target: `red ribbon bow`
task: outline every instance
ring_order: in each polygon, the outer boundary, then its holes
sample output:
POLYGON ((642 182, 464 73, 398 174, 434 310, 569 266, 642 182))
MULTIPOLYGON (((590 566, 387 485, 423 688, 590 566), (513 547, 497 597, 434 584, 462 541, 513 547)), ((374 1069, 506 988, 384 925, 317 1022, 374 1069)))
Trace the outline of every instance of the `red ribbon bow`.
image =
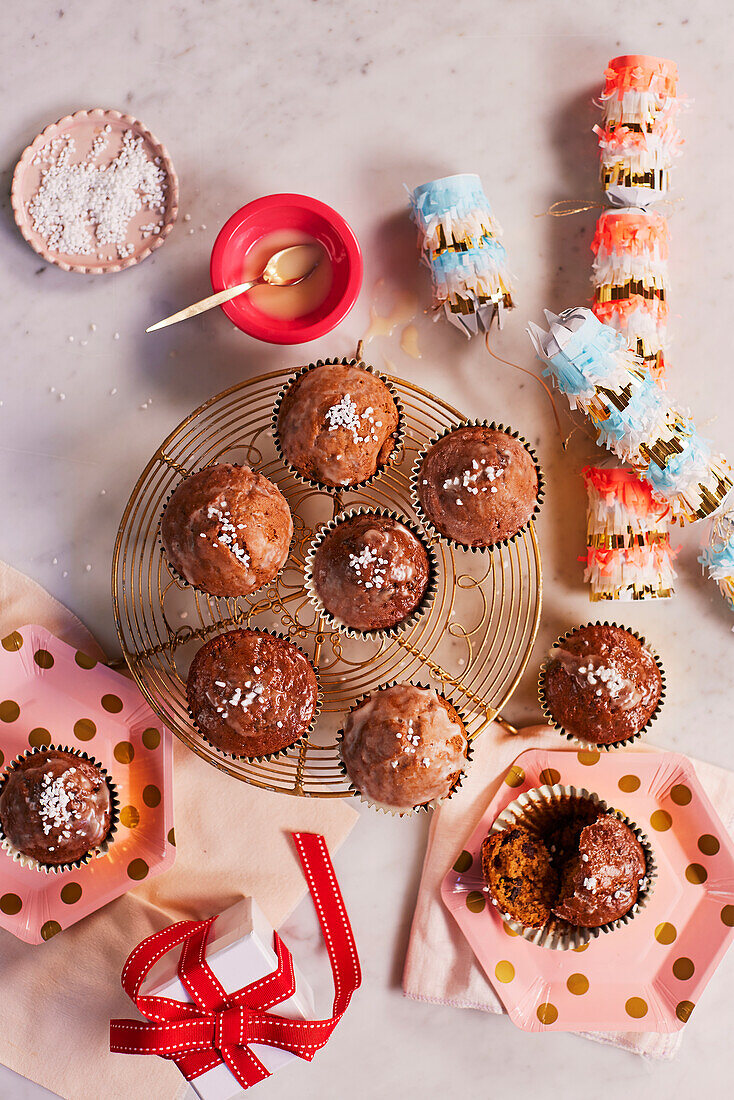
POLYGON ((324 936, 336 988, 332 1014, 327 1020, 293 1020, 268 1013, 268 1009, 289 999, 296 991, 292 955, 275 932, 274 947, 278 961, 276 971, 231 994, 226 992, 206 962, 206 945, 215 917, 205 921, 182 921, 147 938, 130 953, 122 972, 122 987, 148 1021, 111 1020, 110 1027, 110 1051, 118 1053, 154 1054, 173 1060, 188 1081, 224 1062, 244 1090, 270 1074, 249 1047, 250 1042, 281 1048, 309 1061, 325 1045, 361 982, 360 966, 351 928, 323 836, 307 833, 293 833, 293 837, 324 936), (182 944, 177 974, 194 1002, 185 1003, 164 997, 140 995, 143 980, 158 958, 182 944))

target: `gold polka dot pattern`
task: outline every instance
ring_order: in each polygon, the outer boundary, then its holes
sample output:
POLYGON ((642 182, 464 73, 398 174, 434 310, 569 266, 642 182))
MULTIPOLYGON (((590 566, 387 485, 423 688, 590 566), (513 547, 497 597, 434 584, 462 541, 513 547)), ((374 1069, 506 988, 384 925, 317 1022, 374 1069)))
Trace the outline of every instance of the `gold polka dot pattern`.
POLYGON ((589 981, 587 977, 580 973, 574 973, 569 976, 566 984, 570 993, 579 996, 585 994, 589 988, 589 981))
POLYGON ((654 935, 656 940, 663 945, 669 945, 673 943, 677 936, 677 931, 674 925, 668 922, 664 922, 657 925, 654 935))
POLYGON ((132 805, 127 805, 120 810, 120 820, 122 825, 129 829, 133 829, 138 826, 140 819, 140 814, 136 807, 132 805))
POLYGON ((97 731, 97 727, 93 720, 86 718, 82 718, 77 721, 74 726, 74 733, 77 738, 82 741, 89 741, 94 737, 97 731))
POLYGON ((5 893, 0 898, 0 911, 8 915, 14 915, 21 911, 22 905, 21 899, 17 894, 11 893, 5 893))
POLYGON ((159 805, 161 800, 161 793, 158 787, 153 784, 148 784, 143 791, 143 800, 146 806, 153 808, 159 805))
POLYGON ((130 764, 134 757, 134 748, 130 741, 121 741, 114 746, 114 756, 117 761, 122 764, 130 764))
POLYGON ((625 1004, 625 1010, 629 1016, 635 1019, 640 1019, 645 1017, 648 1011, 648 1006, 645 1000, 640 997, 630 997, 625 1004))
POLYGON ((0 703, 0 721, 7 723, 11 723, 16 721, 20 715, 20 708, 17 702, 13 700, 5 700, 0 703))
POLYGON ((695 885, 700 885, 704 883, 708 876, 706 869, 700 864, 696 863, 692 863, 687 866, 685 873, 687 881, 695 885))
POLYGON ((678 980, 685 981, 690 979, 693 975, 695 971, 695 967, 693 962, 690 958, 684 957, 679 957, 673 964, 672 970, 674 975, 678 980))
POLYGON ((80 900, 82 896, 82 888, 80 884, 76 882, 69 882, 61 889, 60 894, 62 902, 69 905, 74 904, 80 900))
POLYGON ((54 663, 53 655, 47 650, 43 649, 38 649, 34 654, 34 662, 42 669, 47 670, 53 667, 54 663))
POLYGON ((481 913, 485 907, 486 901, 484 894, 479 891, 472 891, 467 894, 466 901, 466 907, 473 913, 481 913))
POLYGON ((689 788, 684 784, 678 784, 672 787, 670 794, 671 799, 676 805, 683 806, 687 805, 691 802, 692 794, 689 788))
POLYGON ((660 832, 666 831, 672 826, 672 816, 666 811, 658 809, 653 812, 650 817, 650 823, 653 829, 660 832))
POLYGON ((9 652, 16 652, 21 649, 23 642, 22 636, 18 631, 14 631, 3 638, 1 642, 3 649, 9 652))
POLYGON ((61 925, 55 920, 47 920, 42 926, 40 932, 44 941, 48 940, 62 931, 61 925))
POLYGON ((618 782, 618 786, 620 790, 626 793, 632 793, 638 790, 641 782, 638 776, 632 774, 628 774, 621 777, 618 782))
POLYGON ((720 851, 720 844, 717 838, 710 834, 702 834, 698 840, 698 847, 702 854, 709 856, 714 856, 720 851))
POLYGON ((536 1013, 538 1019, 543 1025, 548 1026, 556 1022, 558 1018, 558 1011, 556 1007, 548 1001, 538 1006, 536 1013))
POLYGON ((457 858, 453 866, 453 870, 460 874, 464 873, 469 870, 473 862, 471 854, 464 849, 457 858))
POLYGON ((525 779, 525 773, 523 769, 517 765, 513 765, 508 771, 504 778, 504 782, 509 786, 513 788, 521 786, 525 779))
POLYGON ((110 693, 102 696, 101 703, 103 708, 109 713, 119 713, 123 708, 122 700, 116 695, 110 693))
POLYGON ((34 748, 41 748, 51 743, 52 738, 49 730, 42 727, 36 727, 29 733, 28 740, 30 746, 34 748))
POLYGON ((498 962, 495 968, 495 975, 498 980, 503 983, 506 984, 510 983, 515 977, 515 969, 512 963, 507 960, 503 960, 498 962))
POLYGON ((154 727, 145 729, 142 735, 142 742, 145 748, 149 750, 154 750, 159 746, 161 739, 160 731, 154 727))
POLYGON ((141 858, 136 858, 129 863, 127 869, 127 873, 130 878, 137 881, 144 879, 147 875, 149 870, 148 864, 141 858))

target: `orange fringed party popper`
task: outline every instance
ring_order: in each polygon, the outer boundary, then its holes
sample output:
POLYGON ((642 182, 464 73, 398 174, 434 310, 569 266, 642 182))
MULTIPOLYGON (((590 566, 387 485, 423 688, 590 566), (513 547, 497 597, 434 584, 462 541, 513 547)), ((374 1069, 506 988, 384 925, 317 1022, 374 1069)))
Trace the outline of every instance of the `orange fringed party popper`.
POLYGON ((587 529, 587 548, 585 578, 590 584, 591 601, 612 600, 628 601, 668 597, 673 594, 676 573, 672 564, 677 552, 671 546, 668 525, 668 506, 654 496, 648 483, 642 480, 634 471, 620 467, 586 467, 582 470, 588 496, 587 529))

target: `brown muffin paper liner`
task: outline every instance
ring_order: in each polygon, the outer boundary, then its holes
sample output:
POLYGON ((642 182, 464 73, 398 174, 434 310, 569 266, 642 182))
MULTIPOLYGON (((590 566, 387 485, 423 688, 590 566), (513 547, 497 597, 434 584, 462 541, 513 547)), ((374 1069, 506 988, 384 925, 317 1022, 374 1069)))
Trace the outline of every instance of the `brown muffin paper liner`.
POLYGON ((541 927, 526 926, 501 910, 485 883, 489 899, 501 915, 504 922, 515 932, 540 947, 557 950, 571 950, 583 946, 603 933, 610 933, 629 923, 646 905, 652 892, 657 874, 657 868, 652 847, 648 838, 634 822, 619 811, 612 808, 596 794, 585 789, 558 784, 543 786, 529 790, 510 803, 497 817, 491 828, 490 833, 506 830, 519 823, 536 835, 542 834, 555 823, 561 809, 568 807, 573 801, 591 803, 601 812, 613 815, 629 827, 635 835, 644 852, 646 866, 645 883, 630 911, 616 920, 597 927, 589 928, 580 927, 554 916, 541 927))
POLYGON ((409 682, 413 686, 429 690, 436 690, 437 694, 452 706, 460 718, 467 741, 466 762, 454 784, 446 795, 402 810, 372 799, 365 795, 353 784, 342 757, 341 749, 344 733, 344 726, 338 731, 336 744, 339 768, 349 784, 349 792, 371 808, 381 813, 399 817, 411 817, 437 808, 451 798, 460 787, 473 758, 473 744, 467 730, 467 721, 464 715, 446 695, 429 685, 419 682, 392 680, 360 695, 351 706, 347 716, 360 707, 371 695, 404 682, 409 682))
MULTIPOLYGON (((264 582, 259 587, 244 595, 240 593, 227 596, 218 596, 206 590, 191 583, 174 567, 167 554, 161 538, 161 527, 164 514, 177 487, 180 482, 169 491, 158 519, 157 535, 161 545, 162 554, 165 559, 166 565, 172 576, 185 588, 190 588, 210 599, 246 599, 265 588, 275 580, 281 574, 288 564, 296 540, 295 525, 288 547, 288 552, 283 564, 270 580, 264 582)), ((223 463, 211 463, 195 470, 181 477, 181 481, 212 466, 223 463)), ((247 464, 241 463, 226 463, 231 466, 238 469, 242 468, 247 464)))
POLYGON ((546 721, 565 738, 588 750, 609 751, 630 746, 648 730, 658 715, 665 699, 666 679, 664 668, 657 654, 648 643, 643 635, 621 624, 605 621, 603 623, 597 620, 571 629, 557 639, 540 668, 538 682, 538 697, 546 721), (655 709, 646 723, 635 733, 626 738, 605 744, 589 741, 572 732, 568 731, 557 722, 549 707, 546 695, 545 684, 548 665, 554 659, 551 655, 556 648, 560 646, 575 633, 587 626, 611 626, 624 630, 638 639, 653 657, 661 676, 661 692, 655 709))
POLYGON ((389 376, 381 372, 360 358, 325 358, 306 365, 297 370, 281 388, 276 398, 271 419, 272 436, 278 456, 299 483, 330 493, 347 492, 365 488, 381 476, 385 471, 398 462, 403 452, 406 427, 404 409, 398 393, 389 376), (374 473, 362 481, 342 486, 331 486, 305 476, 287 460, 282 450, 279 437, 278 422, 281 405, 287 391, 302 376, 316 368, 331 365, 356 366, 370 373, 381 380, 388 389, 397 409, 398 421, 393 449, 385 462, 376 469, 374 473))
POLYGON ((411 503, 423 528, 434 537, 442 540, 452 547, 473 553, 485 553, 494 551, 497 547, 506 547, 520 538, 539 514, 545 493, 545 477, 534 449, 520 433, 508 426, 492 421, 475 419, 463 421, 459 424, 441 430, 431 438, 424 448, 418 453, 411 471, 410 482, 411 503), (537 473, 538 483, 536 502, 532 513, 526 522, 514 534, 487 546, 469 546, 441 533, 426 514, 421 505, 418 493, 418 481, 422 463, 427 453, 438 441, 460 428, 480 426, 503 432, 521 443, 531 457, 537 473))
POLYGON ((328 625, 348 637, 362 639, 390 638, 408 629, 428 610, 436 595, 438 580, 438 557, 434 547, 426 538, 424 533, 415 523, 398 513, 384 508, 359 505, 341 512, 329 522, 324 524, 315 535, 305 556, 304 585, 312 603, 328 625), (313 577, 313 565, 315 554, 326 536, 347 520, 360 515, 373 515, 393 519, 407 528, 419 541, 427 553, 429 564, 428 580, 422 599, 414 611, 403 620, 388 628, 363 630, 349 626, 327 610, 318 594, 313 577))
POLYGON ((21 866, 47 874, 58 874, 77 869, 106 854, 112 844, 119 822, 120 805, 116 786, 106 769, 96 758, 81 750, 64 745, 51 744, 40 747, 26 750, 9 763, 0 782, 0 795, 10 773, 18 764, 35 755, 52 750, 65 752, 97 766, 105 778, 110 795, 111 811, 110 825, 106 836, 101 843, 77 860, 61 864, 44 864, 17 849, 4 834, 0 821, 0 846, 12 860, 21 866))
POLYGON ((187 695, 187 711, 192 724, 204 741, 217 753, 230 759, 261 761, 272 761, 287 754, 294 749, 299 749, 307 743, 309 737, 314 730, 316 722, 322 709, 323 699, 318 671, 308 654, 287 635, 282 632, 262 629, 243 625, 212 635, 202 645, 223 634, 231 633, 238 629, 252 630, 258 633, 283 640, 295 646, 304 656, 313 670, 317 680, 317 694, 314 710, 307 729, 294 741, 280 749, 266 754, 236 754, 227 752, 212 742, 197 724, 191 708, 188 704, 188 691, 187 695))

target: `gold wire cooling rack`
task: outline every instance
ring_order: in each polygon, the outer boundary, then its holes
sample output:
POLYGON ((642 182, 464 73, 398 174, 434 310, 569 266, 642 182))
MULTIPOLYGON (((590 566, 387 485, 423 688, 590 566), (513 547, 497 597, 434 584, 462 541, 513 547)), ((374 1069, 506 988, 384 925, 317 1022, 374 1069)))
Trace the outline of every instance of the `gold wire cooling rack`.
POLYGON ((492 721, 511 696, 528 661, 539 623, 542 587, 541 563, 533 524, 517 540, 490 553, 459 552, 438 540, 439 578, 437 594, 429 610, 404 634, 378 642, 350 639, 325 627, 303 589, 303 561, 314 531, 343 508, 357 503, 383 507, 417 520, 410 503, 409 477, 416 454, 440 429, 464 422, 461 413, 423 389, 395 377, 391 379, 403 404, 406 422, 404 453, 397 462, 361 491, 325 492, 298 482, 277 456, 270 422, 276 395, 291 372, 284 370, 256 377, 215 396, 187 417, 161 444, 136 483, 121 520, 113 556, 112 589, 117 630, 127 666, 156 713, 184 743, 207 762, 241 780, 265 789, 311 797, 343 797, 349 794, 335 751, 340 719, 356 698, 377 685, 396 679, 430 683, 449 697, 464 716, 471 738, 492 721), (217 751, 200 736, 188 716, 185 687, 189 663, 204 640, 224 629, 249 625, 283 631, 309 653, 318 667, 323 706, 317 729, 305 746, 268 761, 235 759, 217 751), (181 583, 169 570, 159 539, 160 518, 167 499, 180 478, 218 460, 249 464, 278 484, 293 511, 295 535, 288 564, 272 583, 250 596, 231 599, 208 597, 181 583))

